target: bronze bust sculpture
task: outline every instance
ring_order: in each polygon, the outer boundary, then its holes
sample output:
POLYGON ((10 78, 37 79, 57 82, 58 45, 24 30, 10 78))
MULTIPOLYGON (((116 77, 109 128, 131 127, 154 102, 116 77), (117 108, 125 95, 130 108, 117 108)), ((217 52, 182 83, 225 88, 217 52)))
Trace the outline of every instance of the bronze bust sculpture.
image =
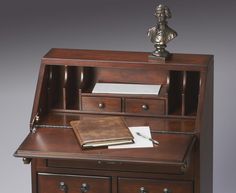
POLYGON ((152 43, 154 43, 155 50, 152 54, 157 57, 165 59, 166 58, 169 56, 169 53, 166 49, 165 51, 166 44, 177 36, 177 32, 170 28, 167 24, 167 19, 171 18, 171 13, 168 7, 164 5, 161 4, 156 7, 155 14, 154 14, 156 17, 158 22, 156 26, 153 27, 148 30, 148 35, 150 38, 152 43))

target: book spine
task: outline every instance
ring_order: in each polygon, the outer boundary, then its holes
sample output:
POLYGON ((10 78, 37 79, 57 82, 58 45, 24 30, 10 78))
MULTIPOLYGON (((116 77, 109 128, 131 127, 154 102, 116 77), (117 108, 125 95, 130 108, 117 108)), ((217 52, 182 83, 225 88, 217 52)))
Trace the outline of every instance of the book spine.
POLYGON ((84 144, 84 142, 81 137, 77 129, 75 129, 79 126, 77 124, 73 124, 73 122, 71 122, 72 127, 75 134, 82 148, 84 144))

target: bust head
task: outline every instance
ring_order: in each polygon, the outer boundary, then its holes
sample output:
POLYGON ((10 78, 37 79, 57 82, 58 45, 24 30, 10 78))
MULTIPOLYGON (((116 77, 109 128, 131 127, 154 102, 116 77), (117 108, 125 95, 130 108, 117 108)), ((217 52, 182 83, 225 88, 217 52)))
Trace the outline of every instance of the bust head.
POLYGON ((165 20, 171 18, 171 13, 168 7, 162 4, 161 4, 157 6, 155 12, 156 13, 154 14, 157 18, 159 23, 160 22, 167 21, 165 20))

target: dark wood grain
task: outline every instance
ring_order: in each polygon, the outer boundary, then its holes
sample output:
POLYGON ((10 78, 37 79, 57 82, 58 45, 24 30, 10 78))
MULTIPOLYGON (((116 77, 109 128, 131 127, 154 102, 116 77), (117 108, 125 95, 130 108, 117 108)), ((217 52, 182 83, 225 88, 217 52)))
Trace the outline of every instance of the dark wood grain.
MULTIPOLYGON (((186 133, 194 134, 196 129, 195 124, 195 119, 187 119, 181 118, 183 119, 169 118, 164 119, 162 118, 144 117, 130 116, 123 116, 128 126, 150 126, 151 130, 156 132, 179 133, 183 133, 188 134, 186 133)), ((87 119, 95 117, 104 117, 108 115, 94 114, 81 114, 73 113, 51 112, 42 116, 36 127, 51 126, 68 127, 70 128, 70 121, 85 119, 87 119)))
POLYGON ((123 178, 119 178, 118 183, 119 189, 119 193, 120 193, 141 192, 141 188, 150 193, 163 193, 165 188, 166 190, 167 188, 168 192, 179 193, 192 193, 193 191, 193 185, 191 182, 187 182, 183 181, 182 182, 176 181, 165 181, 157 180, 143 179, 123 178))
POLYGON ((188 147, 193 139, 193 136, 189 135, 161 134, 157 134, 153 133, 153 138, 158 140, 160 143, 160 145, 153 148, 122 149, 122 151, 118 149, 112 149, 103 148, 86 150, 82 150, 80 146, 72 129, 43 128, 38 128, 37 133, 30 133, 19 148, 15 154, 15 156, 24 157, 39 157, 46 158, 83 159, 87 159, 91 158, 98 160, 108 160, 113 159, 123 161, 121 160, 133 161, 135 162, 134 158, 139 156, 139 160, 135 160, 138 162, 151 162, 155 163, 158 162, 177 163, 181 163, 183 160, 188 147))
POLYGON ((53 48, 49 53, 44 56, 42 60, 42 64, 63 65, 68 65, 85 66, 89 67, 94 66, 101 67, 124 68, 128 68, 133 67, 131 68, 158 69, 166 69, 167 66, 173 70, 186 70, 186 67, 190 71, 200 70, 207 71, 207 65, 211 60, 213 56, 209 55, 189 54, 173 54, 170 60, 168 60, 164 63, 149 61, 148 57, 151 53, 139 52, 110 51, 87 50, 69 49, 61 49, 53 48))
POLYGON ((125 100, 125 112, 130 113, 148 114, 157 114, 164 115, 166 112, 166 101, 164 100, 160 100, 140 99, 131 98, 125 100))
POLYGON ((102 112, 121 112, 121 98, 115 97, 87 97, 83 96, 82 99, 82 110, 85 111, 102 112))
MULTIPOLYGON (((52 48, 43 58, 43 60, 48 59, 48 60, 52 59, 71 59, 86 60, 107 61, 111 61, 115 62, 119 61, 132 62, 148 62, 148 57, 151 53, 143 52, 122 51, 94 50, 72 49, 71 49, 52 48)), ((170 61, 168 59, 166 63, 170 64, 171 63, 175 63, 181 65, 187 64, 199 66, 206 66, 206 65, 209 61, 209 55, 191 54, 173 54, 170 61)))
POLYGON ((142 187, 150 193, 163 192, 165 188, 174 193, 212 193, 213 109, 213 56, 201 54, 174 54, 165 62, 154 60, 149 60, 150 53, 144 52, 68 49, 52 48, 42 59, 31 118, 31 129, 36 128, 36 133, 30 132, 27 137, 15 153, 16 157, 32 158, 32 193, 58 193, 63 191, 58 189, 58 182, 65 181, 71 189, 67 192, 78 192, 82 182, 88 181, 92 188, 90 192, 119 193, 141 192, 142 187), (159 141, 161 145, 151 148, 121 149, 109 149, 105 148, 82 150, 73 132, 69 123, 74 120, 88 120, 92 117, 106 117, 109 116, 122 116, 128 126, 150 126, 153 138, 159 141), (94 94, 92 90, 97 82, 114 83, 153 84, 161 84, 161 89, 158 95, 94 94), (142 105, 148 105, 147 109, 142 108, 142 105))
POLYGON ((82 192, 81 187, 85 184, 87 185, 88 189, 89 192, 94 193, 98 193, 105 192, 109 193, 110 192, 111 184, 110 179, 109 177, 89 176, 73 175, 69 175, 51 174, 43 173, 38 175, 38 193, 57 193, 64 192, 60 190, 60 183, 63 182, 67 190, 66 192, 75 193, 82 192))

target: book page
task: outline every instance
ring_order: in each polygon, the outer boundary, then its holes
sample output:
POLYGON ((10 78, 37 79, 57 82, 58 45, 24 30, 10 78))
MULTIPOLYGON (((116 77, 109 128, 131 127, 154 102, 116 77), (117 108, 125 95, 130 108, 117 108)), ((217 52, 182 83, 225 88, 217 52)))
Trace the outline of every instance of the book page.
POLYGON ((127 84, 109 83, 96 83, 92 93, 100 93, 119 94, 143 94, 158 95, 161 85, 157 85, 139 84, 127 84))
POLYGON ((149 140, 138 135, 137 132, 138 132, 144 136, 151 138, 150 126, 138 126, 136 127, 129 127, 130 130, 134 138, 134 143, 132 144, 128 144, 118 145, 108 146, 108 149, 112 149, 127 148, 140 148, 153 147, 153 142, 149 140))

